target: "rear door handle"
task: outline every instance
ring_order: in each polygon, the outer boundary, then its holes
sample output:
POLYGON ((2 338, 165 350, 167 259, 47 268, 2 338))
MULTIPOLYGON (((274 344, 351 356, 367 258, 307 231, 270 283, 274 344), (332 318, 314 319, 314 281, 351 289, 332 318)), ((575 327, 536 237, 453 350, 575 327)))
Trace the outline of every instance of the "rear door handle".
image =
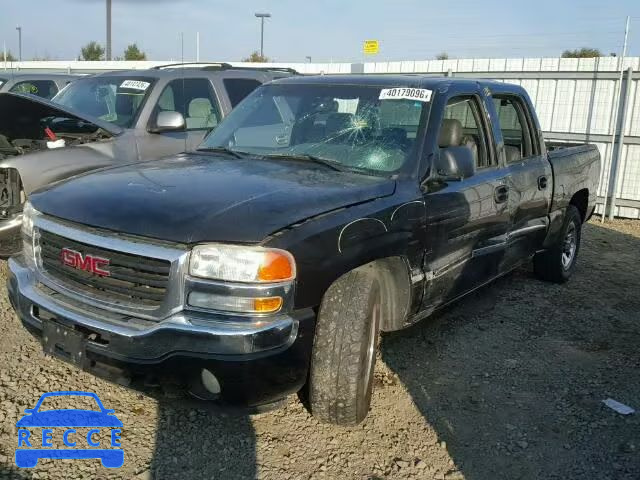
POLYGON ((496 203, 503 203, 507 201, 508 200, 509 192, 509 187, 505 185, 499 185, 501 186, 496 187, 494 191, 494 199, 496 203))
POLYGON ((538 188, 539 190, 543 190, 547 188, 548 184, 548 180, 546 176, 542 176, 538 178, 538 188))

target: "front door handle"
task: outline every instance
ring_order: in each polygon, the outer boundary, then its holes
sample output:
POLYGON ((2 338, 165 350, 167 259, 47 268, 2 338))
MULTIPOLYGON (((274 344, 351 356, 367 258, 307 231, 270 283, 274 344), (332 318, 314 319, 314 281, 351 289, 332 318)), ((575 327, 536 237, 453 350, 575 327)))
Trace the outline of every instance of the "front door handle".
POLYGON ((496 187, 494 191, 494 199, 496 203, 503 203, 507 201, 508 200, 509 192, 509 187, 505 185, 499 185, 501 186, 496 187))
POLYGON ((539 190, 543 190, 547 188, 548 184, 548 180, 546 176, 540 176, 538 179, 538 188, 539 190))

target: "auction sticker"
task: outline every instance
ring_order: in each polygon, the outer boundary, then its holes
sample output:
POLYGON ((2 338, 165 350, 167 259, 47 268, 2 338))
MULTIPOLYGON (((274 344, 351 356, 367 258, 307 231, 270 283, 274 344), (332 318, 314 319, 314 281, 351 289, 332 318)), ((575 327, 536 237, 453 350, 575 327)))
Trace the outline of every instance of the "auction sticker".
POLYGON ((137 90, 144 91, 150 86, 149 82, 133 80, 125 80, 120 86, 120 88, 125 88, 137 90))
POLYGON ((432 92, 431 90, 425 89, 398 87, 399 88, 382 89, 379 98, 381 100, 385 100, 402 99, 419 101, 424 102, 428 102, 431 100, 432 92))

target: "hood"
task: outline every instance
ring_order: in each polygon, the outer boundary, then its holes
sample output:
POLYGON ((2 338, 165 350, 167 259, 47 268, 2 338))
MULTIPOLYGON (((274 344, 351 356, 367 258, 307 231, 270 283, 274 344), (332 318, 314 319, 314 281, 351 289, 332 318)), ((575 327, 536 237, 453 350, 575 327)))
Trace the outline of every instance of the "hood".
POLYGON ((395 191, 395 180, 365 175, 333 171, 311 163, 285 160, 235 159, 210 155, 185 154, 156 161, 103 170, 78 177, 31 195, 30 200, 36 209, 47 214, 78 223, 125 233, 181 243, 220 242, 257 243, 276 231, 311 217, 336 209, 390 195, 395 191))
POLYGON ((92 124, 114 136, 122 133, 123 129, 111 123, 78 112, 72 109, 52 102, 43 98, 31 95, 3 92, 0 96, 0 133, 10 138, 30 138, 41 139, 43 135, 40 123, 41 119, 53 116, 65 117, 79 120, 88 124, 92 124))

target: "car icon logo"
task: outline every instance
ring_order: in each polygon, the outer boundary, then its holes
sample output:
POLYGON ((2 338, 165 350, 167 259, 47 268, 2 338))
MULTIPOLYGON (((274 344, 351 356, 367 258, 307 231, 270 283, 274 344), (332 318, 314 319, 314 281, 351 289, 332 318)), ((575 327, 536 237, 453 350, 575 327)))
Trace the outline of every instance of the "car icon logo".
POLYGON ((105 408, 98 396, 93 392, 71 391, 57 391, 43 394, 33 409, 25 409, 26 414, 16 424, 18 431, 18 447, 15 452, 15 464, 21 468, 34 468, 40 459, 100 459, 105 468, 120 468, 124 462, 124 453, 119 441, 123 424, 114 414, 114 410, 105 408), (93 399, 99 410, 81 409, 62 409, 46 410, 41 408, 44 401, 52 397, 88 397, 93 399), (108 448, 101 444, 97 434, 109 430, 108 448), (63 432, 56 440, 62 440, 66 448, 53 448, 54 429, 56 434, 63 432), (79 433, 75 428, 89 429, 86 435, 79 433), (41 439, 37 435, 36 429, 41 429, 41 439))

